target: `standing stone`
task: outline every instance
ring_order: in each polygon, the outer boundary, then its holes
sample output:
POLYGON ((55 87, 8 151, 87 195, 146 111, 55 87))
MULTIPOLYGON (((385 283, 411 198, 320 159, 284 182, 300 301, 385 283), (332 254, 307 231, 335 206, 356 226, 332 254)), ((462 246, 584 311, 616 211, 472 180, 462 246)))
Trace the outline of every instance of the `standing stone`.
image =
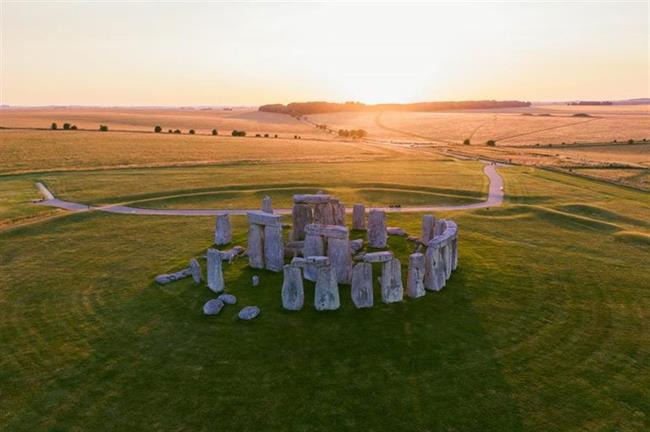
POLYGON ((374 302, 373 297, 372 265, 369 263, 358 263, 353 267, 352 276, 351 297, 356 308, 367 308, 372 307, 374 302))
POLYGON ((304 289, 300 266, 284 265, 284 277, 281 294, 283 308, 289 310, 298 310, 302 309, 304 302, 304 289))
POLYGON ((374 209, 369 211, 368 218, 368 246, 375 248, 385 248, 387 244, 387 238, 385 214, 384 210, 378 210, 374 209))
POLYGON ((252 286, 254 287, 258 286, 260 281, 259 276, 255 275, 253 276, 252 277, 252 286))
POLYGON ((201 283, 202 280, 201 269, 200 265, 196 259, 192 258, 189 263, 189 266, 192 277, 195 283, 197 284, 201 283))
POLYGON ((222 292, 224 289, 224 281, 222 267, 222 261, 221 252, 215 249, 211 248, 207 252, 207 283, 209 289, 216 293, 222 292))
POLYGON ((352 230, 361 230, 366 231, 365 210, 365 206, 362 204, 354 204, 353 208, 352 223, 352 230))
POLYGON ((329 310, 337 310, 340 306, 339 292, 335 272, 328 261, 325 265, 321 264, 317 264, 316 271, 317 271, 317 275, 314 298, 314 306, 317 311, 329 310))
POLYGON ((409 261, 407 285, 407 295, 412 298, 417 298, 425 295, 424 280, 425 269, 424 266, 425 258, 423 254, 419 253, 414 253, 409 256, 409 261))
POLYGON ((311 207, 307 204, 294 204, 292 212, 292 223, 293 233, 291 239, 295 241, 302 240, 305 238, 305 226, 313 222, 313 216, 311 207))
POLYGON ((345 206, 344 204, 339 202, 335 202, 334 204, 333 202, 334 212, 334 224, 337 225, 341 226, 345 226, 345 206))
POLYGON ((266 213, 273 214, 272 201, 271 197, 267 195, 263 197, 262 202, 261 210, 266 213))
POLYGON ((422 218, 422 231, 421 242, 427 243, 433 238, 434 234, 434 230, 436 219, 434 215, 424 215, 422 218))
POLYGON ((403 286, 401 278, 401 265, 398 259, 393 258, 392 260, 383 264, 382 269, 381 282, 382 300, 385 303, 401 302, 403 298, 403 286))
POLYGON ((248 247, 247 251, 249 259, 249 263, 250 267, 260 269, 264 268, 264 229, 262 226, 255 224, 249 224, 248 237, 248 247))
POLYGON ((315 205, 314 212, 314 223, 318 224, 329 225, 335 225, 335 220, 334 207, 331 202, 326 202, 324 203, 320 203, 315 205))
POLYGON ((445 277, 443 263, 439 245, 432 245, 427 248, 425 259, 425 277, 424 282, 426 290, 434 291, 438 291, 442 289, 445 283, 445 277))
POLYGON ((453 239, 452 246, 452 270, 456 270, 458 266, 458 234, 456 234, 453 239))
POLYGON ((331 264, 336 274, 337 282, 340 284, 350 284, 352 275, 352 257, 347 235, 345 239, 329 238, 327 247, 328 249, 328 256, 330 259, 331 264))
POLYGON ((441 248, 444 265, 445 276, 445 280, 447 280, 451 277, 452 267, 452 250, 451 241, 449 241, 441 248))
POLYGON ((443 234, 446 228, 446 224, 445 220, 441 219, 435 221, 434 237, 443 234))
POLYGON ((215 234, 215 241, 214 241, 216 245, 224 245, 230 243, 232 240, 232 231, 228 213, 221 215, 217 215, 216 219, 215 234))
POLYGON ((284 263, 284 249, 282 235, 282 227, 278 226, 268 225, 264 227, 264 257, 266 269, 276 272, 278 272, 282 270, 284 263))
MULTIPOLYGON (((305 238, 304 248, 303 249, 303 257, 318 256, 324 256, 324 245, 322 237, 319 235, 307 235, 305 238)), ((311 281, 316 281, 316 270, 313 264, 306 264, 304 271, 304 278, 311 281)))

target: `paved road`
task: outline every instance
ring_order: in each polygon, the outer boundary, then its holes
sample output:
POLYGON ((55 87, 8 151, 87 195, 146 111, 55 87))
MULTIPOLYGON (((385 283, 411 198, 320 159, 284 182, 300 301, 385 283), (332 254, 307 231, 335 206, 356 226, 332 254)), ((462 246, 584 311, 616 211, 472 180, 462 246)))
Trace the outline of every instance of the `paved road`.
MULTIPOLYGON (((191 216, 209 216, 221 214, 244 215, 252 209, 207 209, 203 210, 197 209, 147 209, 117 205, 101 206, 96 207, 57 199, 42 183, 36 183, 37 187, 45 198, 37 204, 55 207, 77 212, 92 210, 118 214, 141 215, 191 216)), ((479 203, 453 206, 419 206, 395 208, 386 207, 381 209, 387 212, 415 212, 438 211, 447 211, 482 208, 502 205, 504 195, 503 188, 503 179, 496 169, 496 165, 486 164, 483 171, 490 181, 487 200, 479 203)), ((275 214, 291 214, 291 209, 274 209, 275 214)), ((348 207, 347 212, 351 213, 352 209, 348 207)))

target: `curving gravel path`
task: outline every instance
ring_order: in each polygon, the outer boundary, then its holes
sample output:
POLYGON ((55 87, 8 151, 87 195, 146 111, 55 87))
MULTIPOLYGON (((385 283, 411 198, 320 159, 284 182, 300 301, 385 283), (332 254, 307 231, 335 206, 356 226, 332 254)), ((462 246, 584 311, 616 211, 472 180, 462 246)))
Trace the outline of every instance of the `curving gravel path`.
MULTIPOLYGON (((224 210, 212 209, 148 209, 117 205, 99 206, 90 206, 58 199, 41 183, 37 183, 36 186, 45 198, 36 204, 54 207, 76 212, 94 210, 117 214, 144 215, 187 216, 212 216, 220 214, 243 215, 252 209, 228 209, 224 210)), ((388 207, 372 207, 391 212, 415 212, 438 211, 447 211, 482 208, 502 205, 504 195, 503 188, 503 179, 496 169, 497 165, 489 163, 482 170, 489 180, 489 190, 487 200, 479 203, 453 206, 417 206, 396 208, 388 207)), ((291 209, 274 209, 274 213, 282 215, 291 214, 291 209)), ((347 212, 351 213, 352 209, 348 207, 347 212)))

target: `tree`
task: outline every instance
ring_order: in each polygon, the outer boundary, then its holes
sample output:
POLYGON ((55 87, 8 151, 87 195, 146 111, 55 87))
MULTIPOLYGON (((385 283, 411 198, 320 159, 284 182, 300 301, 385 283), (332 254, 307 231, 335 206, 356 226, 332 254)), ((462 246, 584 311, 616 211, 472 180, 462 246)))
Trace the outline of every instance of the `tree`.
POLYGON ((73 125, 69 128, 72 130, 77 130, 77 126, 75 125, 73 125))
POLYGON ((217 129, 213 129, 212 131, 212 135, 214 136, 218 135, 218 133, 217 129))
POLYGON ((181 131, 179 129, 175 129, 174 132, 174 134, 181 134, 181 131))
POLYGON ((108 131, 108 126, 106 125, 100 125, 99 130, 103 132, 108 131))
POLYGON ((168 133, 170 134, 173 133, 172 129, 168 129, 168 133))
POLYGON ((51 125, 51 129, 53 130, 57 130, 58 127, 56 122, 53 122, 51 125))
POLYGON ((238 136, 242 137, 246 136, 246 132, 245 131, 233 130, 231 134, 233 136, 238 136))
POLYGON ((493 140, 488 140, 486 143, 487 146, 492 146, 493 148, 496 144, 497 143, 493 140))
POLYGON ((64 123, 63 125, 63 129, 65 130, 69 130, 71 125, 69 124, 71 123, 64 123))
POLYGON ((635 140, 634 142, 634 139, 629 139, 628 142, 628 144, 634 144, 635 140))
POLYGON ((470 139, 468 138, 464 140, 463 143, 465 145, 470 145, 471 143, 470 144, 470 139))
POLYGON ((194 129, 190 129, 189 132, 189 134, 193 135, 195 134, 195 130, 194 129))
POLYGON ((154 128, 154 132, 156 133, 160 133, 162 131, 162 127, 160 125, 156 125, 154 128))

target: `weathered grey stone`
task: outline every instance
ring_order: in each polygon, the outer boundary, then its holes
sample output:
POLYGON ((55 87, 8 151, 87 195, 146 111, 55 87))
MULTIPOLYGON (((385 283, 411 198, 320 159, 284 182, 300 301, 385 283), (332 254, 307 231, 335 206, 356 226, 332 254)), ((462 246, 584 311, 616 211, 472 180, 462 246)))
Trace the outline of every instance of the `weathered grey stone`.
POLYGON ((357 263, 354 267, 352 273, 352 278, 351 295, 354 305, 358 308, 365 308, 372 307, 374 302, 373 297, 373 290, 372 267, 371 263, 357 263))
POLYGON ((251 283, 252 281, 252 286, 254 287, 258 286, 260 281, 259 276, 255 275, 252 277, 251 283))
POLYGON ((261 210, 266 213, 273 214, 272 201, 271 197, 267 195, 263 197, 262 201, 261 210))
POLYGON ((330 202, 333 198, 332 196, 325 194, 298 194, 293 197, 294 203, 309 204, 315 204, 326 203, 330 202))
POLYGON ((268 225, 264 227, 264 252, 265 268, 271 271, 278 272, 282 270, 284 263, 284 250, 282 234, 282 226, 276 226, 268 225))
POLYGON ((353 261, 363 261, 364 258, 366 254, 364 251, 353 256, 353 261))
POLYGON ((315 224, 328 225, 335 225, 335 210, 333 202, 327 202, 325 203, 320 203, 315 205, 314 210, 314 220, 315 224))
POLYGON ((436 219, 434 215, 424 215, 422 218, 422 233, 421 240, 426 243, 433 238, 436 219))
POLYGON ((351 280, 352 266, 352 257, 347 237, 344 239, 329 238, 327 247, 328 251, 327 254, 330 260, 339 284, 350 284, 351 280))
POLYGON ((457 233, 454 237, 452 245, 452 270, 456 270, 458 266, 458 235, 457 233))
POLYGON ((209 289, 216 293, 222 292, 224 289, 224 283, 221 252, 211 248, 207 250, 207 283, 209 289))
POLYGON ((381 251, 383 252, 378 252, 366 253, 363 258, 364 262, 372 263, 373 262, 383 262, 381 263, 387 262, 393 259, 393 253, 389 251, 381 251))
POLYGON ((407 236, 407 234, 402 228, 398 227, 387 227, 386 231, 388 235, 399 236, 407 236))
POLYGON ((382 264, 381 286, 382 300, 385 303, 401 302, 403 298, 403 286, 401 276, 401 263, 395 258, 390 261, 382 264))
POLYGON ((334 225, 310 224, 305 227, 305 236, 314 235, 319 235, 325 237, 339 239, 346 239, 350 236, 347 228, 342 226, 334 225))
POLYGON ((310 256, 305 258, 305 263, 313 265, 317 267, 330 266, 331 264, 329 257, 325 256, 310 256))
MULTIPOLYGON (((320 256, 324 256, 325 254, 323 239, 320 235, 306 235, 305 240, 303 251, 303 257, 320 256)), ((307 265, 304 270, 304 278, 311 281, 316 281, 316 272, 315 267, 311 265, 307 265)))
POLYGON ((255 224, 267 226, 281 226, 281 216, 267 213, 260 211, 248 211, 247 216, 249 224, 255 224))
POLYGON ((427 248, 425 256, 425 273, 424 284, 426 289, 432 291, 439 291, 445 286, 445 272, 440 247, 432 245, 427 248))
POLYGON ((251 320, 255 318, 259 315, 260 311, 260 308, 256 306, 246 306, 240 311, 238 315, 239 319, 244 320, 251 320))
POLYGON ((305 236, 305 226, 313 222, 313 215, 311 207, 307 204, 296 203, 298 204, 294 204, 292 211, 292 225, 293 230, 291 240, 303 240, 305 236))
POLYGON ((202 280, 201 268, 199 263, 196 259, 192 258, 189 263, 189 266, 191 274, 193 279, 196 284, 199 284, 202 280))
POLYGON ((385 212, 382 210, 373 209, 369 211, 368 218, 368 245, 373 248, 382 248, 386 247, 387 243, 385 212))
POLYGON ((363 239, 357 239, 350 241, 350 248, 353 253, 355 253, 362 249, 363 247, 363 239))
POLYGON ((302 309, 304 302, 304 289, 300 266, 290 265, 284 265, 284 277, 281 294, 283 308, 289 310, 298 310, 302 309))
POLYGON ((362 204, 354 204, 353 208, 352 221, 352 230, 361 230, 366 231, 365 210, 365 206, 362 204))
POLYGON ((306 258, 302 257, 294 257, 291 262, 291 265, 303 268, 306 266, 307 262, 306 258))
POLYGON ((177 272, 168 274, 162 274, 155 277, 155 281, 159 284, 163 285, 178 280, 183 279, 192 275, 190 268, 186 268, 177 272))
POLYGON ((440 219, 435 221, 434 237, 437 236, 441 235, 446 229, 446 222, 444 219, 440 219))
POLYGON ((331 265, 319 265, 316 267, 317 275, 314 298, 314 308, 319 311, 328 310, 337 310, 340 306, 340 302, 338 286, 335 273, 331 265))
POLYGON ((264 268, 264 230, 263 226, 255 224, 249 224, 248 237, 248 244, 247 251, 250 267, 260 269, 264 268))
POLYGON ((217 315, 223 309, 224 305, 224 304, 221 300, 217 299, 211 299, 205 303, 203 307, 203 311, 205 315, 217 315))
POLYGON ((417 298, 425 295, 424 280, 425 269, 424 266, 425 258, 423 254, 419 253, 414 253, 409 256, 409 261, 407 285, 407 295, 412 298, 417 298))
POLYGON ((345 226, 345 214, 346 210, 344 204, 339 202, 335 202, 334 204, 333 202, 334 210, 334 224, 337 225, 341 226, 345 226))
POLYGON ((237 299, 234 295, 230 294, 222 294, 217 297, 217 299, 222 301, 225 304, 232 305, 237 303, 237 299))
POLYGON ((451 277, 452 269, 452 250, 451 241, 445 245, 441 250, 442 255, 444 264, 445 276, 445 280, 447 280, 451 277))
POLYGON ((215 229, 215 239, 214 241, 216 245, 224 245, 230 243, 232 240, 232 233, 230 221, 228 214, 222 214, 216 216, 215 229))
POLYGON ((221 251, 220 253, 222 261, 227 261, 230 263, 238 256, 244 253, 245 249, 241 246, 234 246, 234 247, 226 251, 221 251))

